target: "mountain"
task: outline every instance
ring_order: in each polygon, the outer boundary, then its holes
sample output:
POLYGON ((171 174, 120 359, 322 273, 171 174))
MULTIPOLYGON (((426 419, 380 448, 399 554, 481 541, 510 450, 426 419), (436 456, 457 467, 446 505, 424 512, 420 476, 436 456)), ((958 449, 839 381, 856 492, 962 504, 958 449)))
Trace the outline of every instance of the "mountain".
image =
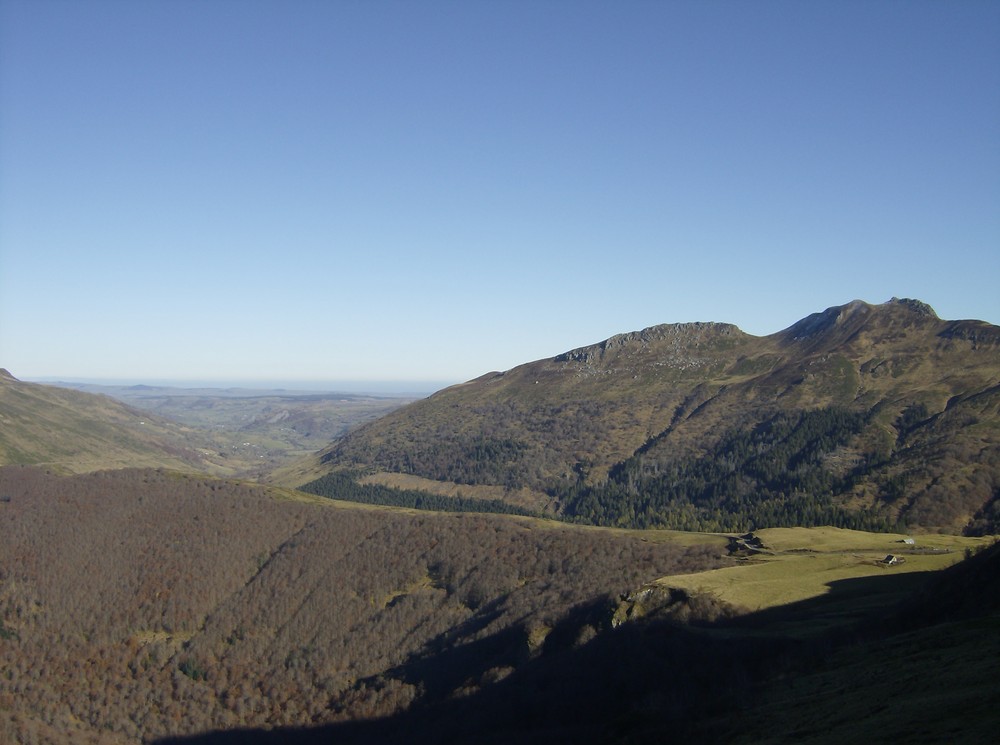
POLYGON ((226 474, 232 472, 209 439, 193 429, 126 405, 108 397, 51 386, 19 381, 6 370, 0 370, 0 465, 21 464, 44 465, 56 471, 75 473, 111 468, 136 467, 161 467, 226 474))
POLYGON ((942 321, 925 302, 896 298, 877 306, 859 300, 816 313, 775 334, 757 338, 723 322, 658 325, 451 387, 348 433, 299 469, 301 473, 349 471, 381 484, 397 485, 402 475, 419 478, 426 489, 445 490, 461 484, 465 495, 507 499, 541 510, 597 524, 733 531, 769 526, 825 524, 883 530, 895 527, 981 534, 1000 530, 1000 328, 978 320, 942 321))

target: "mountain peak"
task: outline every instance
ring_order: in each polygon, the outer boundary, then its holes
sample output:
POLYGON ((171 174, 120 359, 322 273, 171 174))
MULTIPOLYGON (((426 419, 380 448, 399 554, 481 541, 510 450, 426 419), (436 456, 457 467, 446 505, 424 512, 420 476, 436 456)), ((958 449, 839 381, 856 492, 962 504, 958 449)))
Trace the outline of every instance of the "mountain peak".
POLYGON ((834 333, 854 332, 874 319, 907 319, 903 322, 911 322, 915 319, 941 320, 931 306, 919 300, 893 297, 885 303, 872 305, 862 300, 855 300, 843 305, 830 307, 823 311, 807 316, 779 334, 786 339, 792 341, 804 341, 834 333))
POLYGON ((892 297, 885 305, 897 305, 905 307, 921 315, 929 316, 938 320, 939 317, 932 307, 928 304, 916 299, 892 297))
POLYGON ((20 382, 5 368, 0 368, 0 380, 16 382, 20 382))
POLYGON ((793 341, 797 341, 809 339, 829 331, 842 324, 849 319, 869 314, 873 307, 864 301, 855 300, 843 305, 830 307, 821 312, 813 313, 800 320, 780 334, 793 341))
POLYGON ((997 381, 1000 377, 1000 328, 980 321, 942 321, 924 302, 895 299, 877 305, 857 300, 816 313, 779 333, 760 338, 723 323, 663 324, 623 334, 440 392, 346 434, 304 470, 367 469, 416 477, 528 507, 602 524, 720 530, 769 522, 836 521, 843 526, 890 525, 901 516, 921 528, 956 532, 975 519, 979 530, 992 530, 996 520, 988 509, 999 473, 1000 438, 996 436, 997 381), (817 499, 815 516, 803 518, 805 501, 817 499), (767 480, 785 471, 792 475, 779 486, 767 480))

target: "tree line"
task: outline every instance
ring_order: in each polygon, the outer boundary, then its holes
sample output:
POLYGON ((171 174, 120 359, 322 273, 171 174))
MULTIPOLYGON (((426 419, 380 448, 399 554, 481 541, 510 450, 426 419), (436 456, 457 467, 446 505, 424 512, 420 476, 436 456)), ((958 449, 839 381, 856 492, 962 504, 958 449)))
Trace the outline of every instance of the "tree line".
POLYGON ((359 472, 347 470, 338 470, 300 487, 301 491, 325 497, 367 504, 451 512, 472 512, 530 516, 531 512, 499 499, 482 499, 460 496, 445 496, 414 489, 398 489, 376 484, 363 484, 358 482, 359 472))

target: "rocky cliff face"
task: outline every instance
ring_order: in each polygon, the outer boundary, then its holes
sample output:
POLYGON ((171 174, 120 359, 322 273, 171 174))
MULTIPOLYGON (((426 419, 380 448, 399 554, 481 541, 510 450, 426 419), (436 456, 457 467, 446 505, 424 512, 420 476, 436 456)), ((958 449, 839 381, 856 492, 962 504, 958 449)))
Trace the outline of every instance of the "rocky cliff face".
POLYGON ((641 331, 619 334, 597 344, 585 346, 556 356, 553 362, 582 362, 586 364, 597 363, 621 353, 639 353, 647 351, 665 351, 679 355, 724 338, 747 337, 737 326, 727 323, 697 322, 695 323, 665 324, 646 328, 641 331))

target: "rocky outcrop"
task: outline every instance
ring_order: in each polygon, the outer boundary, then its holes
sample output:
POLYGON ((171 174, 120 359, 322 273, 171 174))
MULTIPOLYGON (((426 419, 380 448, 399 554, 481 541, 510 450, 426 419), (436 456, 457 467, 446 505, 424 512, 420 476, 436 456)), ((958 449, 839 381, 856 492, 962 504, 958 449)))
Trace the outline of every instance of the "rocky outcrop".
POLYGON ((722 338, 738 338, 748 336, 741 330, 731 323, 707 322, 693 322, 691 323, 663 324, 649 327, 642 330, 615 335, 599 343, 571 350, 555 357, 553 362, 581 362, 589 364, 602 361, 609 354, 632 350, 644 350, 653 347, 663 347, 677 351, 695 348, 722 338))
POLYGON ((723 618, 730 618, 746 612, 707 593, 691 593, 684 589, 657 584, 650 584, 622 597, 614 611, 611 620, 611 627, 616 628, 625 623, 641 620, 671 621, 685 624, 714 621, 723 618))

